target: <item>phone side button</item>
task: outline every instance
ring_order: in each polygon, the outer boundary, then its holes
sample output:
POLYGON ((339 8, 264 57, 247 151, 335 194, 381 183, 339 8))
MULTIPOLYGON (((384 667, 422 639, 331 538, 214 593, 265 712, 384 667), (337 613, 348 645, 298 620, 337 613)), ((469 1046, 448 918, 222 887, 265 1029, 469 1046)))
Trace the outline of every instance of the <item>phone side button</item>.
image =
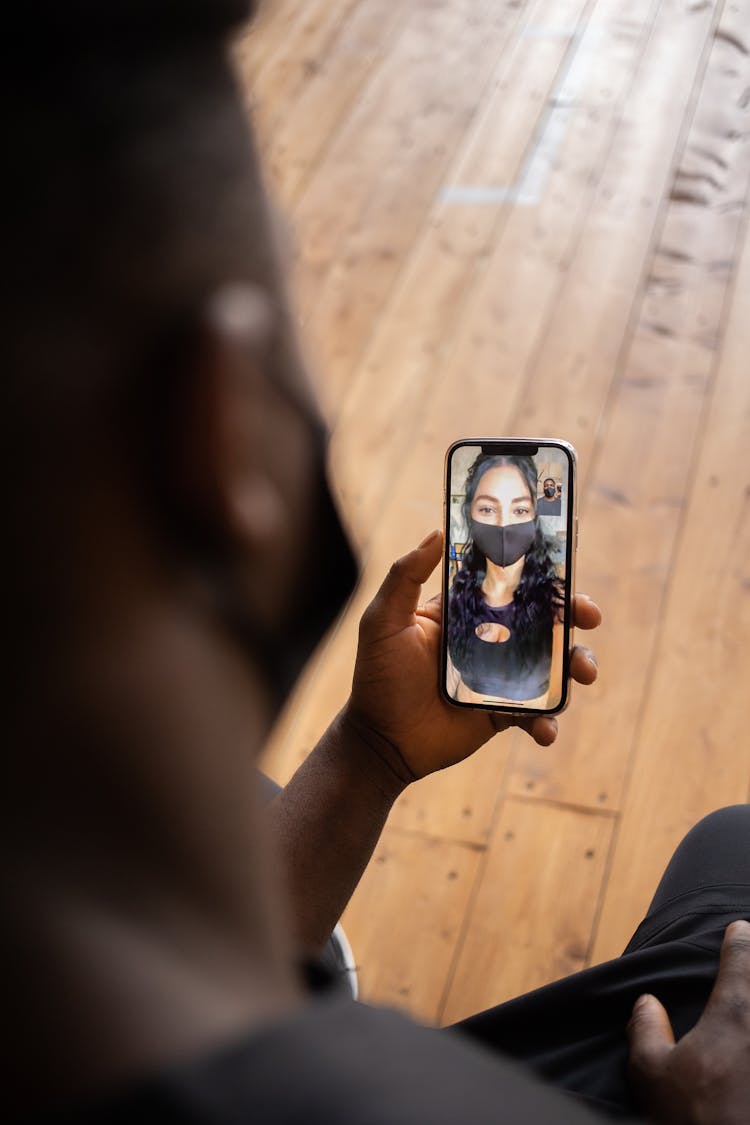
POLYGON ((578 518, 576 518, 575 527, 575 551, 578 552, 579 538, 579 523, 578 518))

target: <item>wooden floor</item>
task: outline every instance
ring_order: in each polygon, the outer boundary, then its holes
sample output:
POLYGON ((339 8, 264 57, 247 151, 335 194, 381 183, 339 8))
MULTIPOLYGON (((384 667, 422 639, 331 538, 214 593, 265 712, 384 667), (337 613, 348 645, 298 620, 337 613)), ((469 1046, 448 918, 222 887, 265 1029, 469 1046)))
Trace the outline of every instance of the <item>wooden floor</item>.
POLYGON ((303 329, 332 428, 334 477, 367 567, 360 595, 304 682, 268 756, 268 770, 282 782, 309 750, 349 691, 358 616, 391 562, 441 522, 443 454, 451 440, 480 433, 561 436, 579 450, 582 492, 578 585, 601 602, 606 619, 596 639, 602 676, 596 688, 576 691, 554 749, 540 751, 519 733, 499 736, 469 762, 414 786, 399 802, 345 918, 366 998, 394 1003, 432 1021, 447 1022, 622 951, 676 842, 699 816, 724 804, 750 800, 750 242, 750 0, 332 0, 271 0, 239 48, 271 186, 297 240, 294 285, 303 329))

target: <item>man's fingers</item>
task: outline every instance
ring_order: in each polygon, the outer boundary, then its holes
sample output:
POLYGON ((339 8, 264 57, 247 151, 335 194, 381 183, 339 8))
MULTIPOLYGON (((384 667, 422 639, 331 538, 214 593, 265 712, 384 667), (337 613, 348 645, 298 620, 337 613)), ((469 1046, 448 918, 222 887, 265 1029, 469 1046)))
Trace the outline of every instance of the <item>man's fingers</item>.
POLYGON ((602 618, 600 607, 587 595, 578 593, 573 597, 573 622, 575 627, 586 630, 593 629, 600 625, 602 618))
POLYGON ((731 1010, 734 1019, 743 1023, 750 1029, 750 922, 739 920, 727 927, 721 949, 718 973, 706 1010, 711 1012, 731 1010))
POLYGON ((556 740, 558 732, 558 724, 555 716, 536 716, 524 719, 511 720, 511 724, 523 729, 537 744, 543 747, 548 747, 556 740))
POLYGON ((571 651, 570 666, 570 674, 575 681, 584 685, 591 685, 598 677, 598 668, 594 654, 587 646, 575 645, 571 651))
POLYGON ((439 593, 419 605, 417 610, 418 616, 428 618, 437 624, 441 624, 442 618, 442 595, 439 593))
POLYGON ((650 1077, 657 1071, 675 1044, 674 1035, 667 1012, 655 996, 645 995, 639 998, 635 1005, 627 1030, 630 1049, 630 1069, 636 1079, 644 1079, 650 1077))
POLYGON ((558 731, 558 726, 557 719, 552 716, 537 717, 531 725, 529 732, 536 743, 543 747, 547 747, 553 744, 557 737, 558 731))
POLYGON ((374 599, 362 618, 361 629, 366 631, 374 624, 389 629, 406 627, 418 607, 423 584, 427 581, 441 559, 442 551, 442 533, 435 530, 424 539, 420 545, 394 563, 374 599))

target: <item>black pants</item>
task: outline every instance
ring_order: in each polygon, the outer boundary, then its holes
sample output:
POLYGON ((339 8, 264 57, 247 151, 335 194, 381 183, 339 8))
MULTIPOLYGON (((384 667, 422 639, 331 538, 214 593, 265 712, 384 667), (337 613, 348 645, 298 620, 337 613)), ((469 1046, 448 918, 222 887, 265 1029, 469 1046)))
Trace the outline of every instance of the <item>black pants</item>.
POLYGON ((626 1082, 627 1045, 625 1031, 636 998, 646 991, 657 996, 667 1009, 678 1038, 697 1022, 713 985, 724 930, 733 919, 750 919, 750 805, 737 805, 714 812, 697 824, 681 843, 666 870, 646 916, 621 957, 583 971, 462 1021, 446 1031, 470 1036, 488 1046, 525 1062, 550 1082, 615 1115, 634 1110, 626 1082))

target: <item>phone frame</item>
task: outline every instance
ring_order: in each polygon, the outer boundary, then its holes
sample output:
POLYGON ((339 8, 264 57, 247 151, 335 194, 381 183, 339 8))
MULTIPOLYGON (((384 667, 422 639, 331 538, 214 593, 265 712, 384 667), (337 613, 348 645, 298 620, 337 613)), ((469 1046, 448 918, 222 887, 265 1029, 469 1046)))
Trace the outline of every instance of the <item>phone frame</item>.
POLYGON ((470 437, 457 440, 451 444, 445 455, 443 516, 444 544, 442 567, 442 627, 439 689, 442 697, 453 706, 466 709, 493 711, 506 714, 529 716, 558 714, 567 707, 570 699, 570 651, 574 628, 572 617, 572 600, 575 587, 575 571, 578 543, 577 480, 578 459, 576 450, 569 442, 559 438, 470 437), (564 589, 563 647, 562 692, 560 702, 552 708, 535 708, 505 703, 457 701, 447 692, 448 648, 447 624, 448 616, 450 565, 450 482, 451 460, 455 451, 464 446, 480 446, 483 452, 493 452, 492 447, 498 447, 497 453, 511 455, 535 455, 542 446, 559 449, 568 461, 568 477, 566 523, 566 555, 564 589))

